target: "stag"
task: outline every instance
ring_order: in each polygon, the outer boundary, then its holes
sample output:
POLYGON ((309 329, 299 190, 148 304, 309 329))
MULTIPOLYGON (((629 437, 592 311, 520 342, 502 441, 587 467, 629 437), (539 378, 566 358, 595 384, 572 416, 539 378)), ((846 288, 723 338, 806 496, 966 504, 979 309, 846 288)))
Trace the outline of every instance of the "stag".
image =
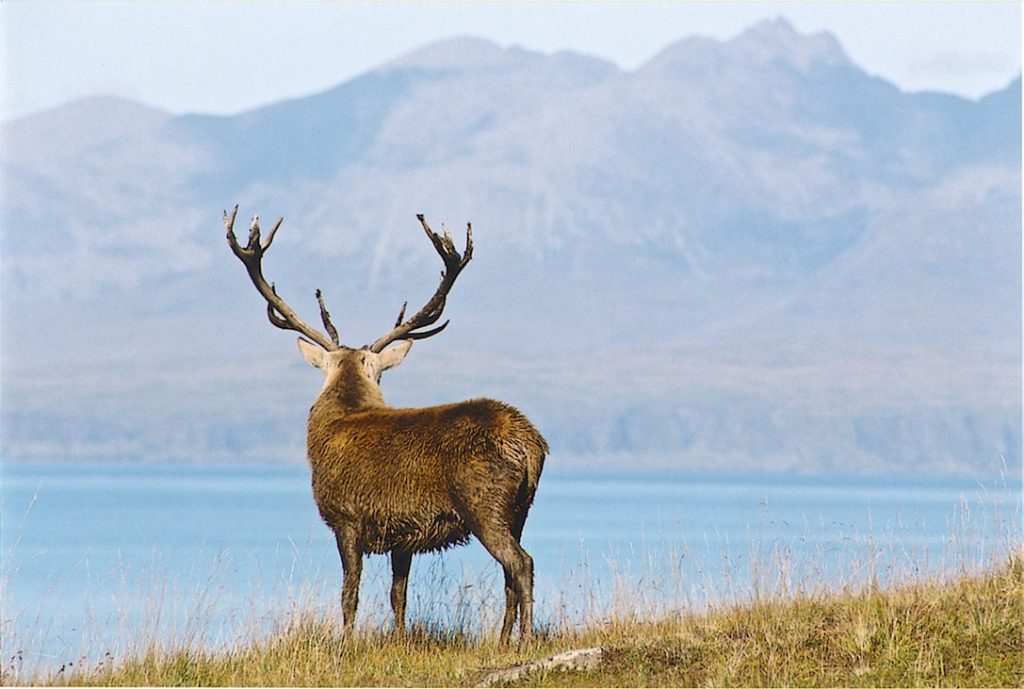
POLYGON ((237 208, 223 215, 229 246, 244 266, 254 286, 266 302, 267 319, 276 327, 299 332, 298 347, 307 362, 323 371, 325 382, 309 413, 307 443, 313 495, 321 517, 334 534, 343 569, 342 609, 345 634, 351 633, 356 615, 363 555, 389 553, 393 577, 390 596, 397 634, 404 634, 407 583, 413 555, 465 544, 474 535, 503 568, 506 605, 499 640, 508 643, 518 614, 521 641, 532 635, 533 560, 519 542, 548 451, 546 441, 523 414, 505 403, 483 398, 427 408, 392 408, 385 403, 380 387, 381 373, 401 363, 415 341, 439 334, 449 324, 434 325, 441 317, 449 291, 472 256, 472 226, 467 224, 465 248, 461 256, 447 230, 439 237, 420 214, 416 216, 444 264, 439 287, 423 307, 408 319, 404 303, 393 328, 373 343, 356 349, 342 345, 319 288, 315 294, 326 334, 304 322, 262 275, 262 261, 284 219, 280 219, 262 242, 258 215, 252 221, 247 245, 240 246, 233 231, 237 208))

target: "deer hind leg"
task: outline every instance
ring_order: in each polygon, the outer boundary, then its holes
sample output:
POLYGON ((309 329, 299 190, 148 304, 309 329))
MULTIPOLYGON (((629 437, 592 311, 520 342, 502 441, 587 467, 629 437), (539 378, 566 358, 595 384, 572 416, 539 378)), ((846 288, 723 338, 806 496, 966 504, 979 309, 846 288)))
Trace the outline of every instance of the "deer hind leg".
POLYGON ((506 586, 506 609, 499 642, 503 645, 508 643, 518 607, 520 622, 520 640, 525 641, 532 637, 533 574, 533 561, 529 554, 521 547, 512 531, 482 524, 474 533, 487 550, 501 565, 504 571, 506 586))
POLYGON ((500 634, 500 642, 503 644, 507 643, 510 637, 517 615, 519 603, 519 599, 514 582, 508 570, 505 570, 505 593, 506 603, 503 622, 500 634))
POLYGON ((395 620, 395 633, 400 635, 405 633, 405 619, 407 586, 413 553, 401 551, 391 551, 392 583, 390 598, 395 620))
POLYGON ((335 529, 335 534, 337 546, 342 563, 343 573, 342 606, 344 631, 347 637, 352 633, 356 617, 362 566, 362 551, 355 528, 348 526, 344 526, 335 529))
MULTIPOLYGON (((503 623, 500 638, 507 641, 510 637, 517 615, 520 602, 513 579, 506 570, 505 579, 505 587, 506 605, 503 623)), ((512 534, 517 543, 521 543, 521 536, 525 521, 525 512, 520 512, 516 517, 512 530, 512 534)))

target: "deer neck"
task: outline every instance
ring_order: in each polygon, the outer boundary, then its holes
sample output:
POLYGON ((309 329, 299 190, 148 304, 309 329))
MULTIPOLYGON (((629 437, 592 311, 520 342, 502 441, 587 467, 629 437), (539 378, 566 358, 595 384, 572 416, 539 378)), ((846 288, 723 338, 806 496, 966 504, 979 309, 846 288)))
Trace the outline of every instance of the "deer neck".
POLYGON ((344 411, 357 411, 367 409, 388 407, 376 382, 369 379, 353 366, 344 366, 330 372, 327 377, 317 402, 325 402, 344 411))

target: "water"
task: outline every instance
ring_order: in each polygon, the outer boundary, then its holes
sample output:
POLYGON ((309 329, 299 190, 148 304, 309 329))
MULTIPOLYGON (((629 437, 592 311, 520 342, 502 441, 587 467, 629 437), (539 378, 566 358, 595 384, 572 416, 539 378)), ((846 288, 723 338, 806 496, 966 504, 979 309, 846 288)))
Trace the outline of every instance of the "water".
MULTIPOLYGON (((311 497, 305 466, 224 466, 31 465, 2 467, 2 647, 4 667, 22 672, 118 656, 148 640, 162 639, 216 646, 261 636, 304 610, 339 616, 340 567, 332 536, 319 519, 311 497)), ((567 625, 593 622, 626 609, 660 611, 697 609, 709 603, 745 599, 769 591, 851 586, 923 575, 953 575, 967 568, 985 566, 1020 542, 1020 487, 955 480, 696 475, 676 473, 572 472, 549 469, 544 476, 522 540, 536 563, 537 616, 541 623, 567 625)), ((465 548, 414 558, 408 619, 472 633, 493 633, 503 601, 501 571, 476 541, 465 548)), ((390 623, 386 592, 390 573, 385 558, 371 557, 365 566, 359 624, 384 628, 390 623)))

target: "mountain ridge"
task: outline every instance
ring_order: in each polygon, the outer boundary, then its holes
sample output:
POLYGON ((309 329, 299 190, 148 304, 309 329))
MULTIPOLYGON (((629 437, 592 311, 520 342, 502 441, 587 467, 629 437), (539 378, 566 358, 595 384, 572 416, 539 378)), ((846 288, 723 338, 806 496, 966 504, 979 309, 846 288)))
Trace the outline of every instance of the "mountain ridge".
POLYGON ((4 230, 2 240, 4 457, 108 450, 127 435, 145 457, 266 452, 301 446, 302 413, 307 371, 296 363, 275 365, 274 382, 233 362, 294 356, 289 340, 266 325, 264 310, 223 241, 220 212, 239 202, 242 217, 286 218, 264 267, 287 301, 316 323, 314 289, 322 288, 346 342, 370 341, 389 325, 402 301, 424 301, 436 284, 438 263, 413 216, 422 211, 436 227, 447 221, 460 244, 465 221, 473 221, 477 252, 446 308, 453 325, 393 374, 396 404, 427 404, 486 393, 524 406, 563 455, 623 454, 678 459, 681 466, 756 467, 765 462, 810 471, 836 469, 844 456, 873 470, 974 472, 993 456, 1020 457, 1020 390, 999 382, 1020 378, 1020 78, 976 102, 941 94, 909 94, 855 66, 829 35, 803 36, 785 21, 768 21, 726 41, 685 38, 634 71, 568 52, 551 55, 464 38, 426 47, 317 94, 226 116, 171 115, 104 98, 18 122, 24 146, 0 150, 4 230), (226 445, 219 412, 230 389, 241 399, 285 396, 252 412, 265 429, 245 439, 244 421, 226 445), (108 383, 109 390, 52 377, 54 353, 33 343, 56 324, 64 338, 60 360, 108 383), (94 124, 74 115, 91 110, 119 114, 94 124), (41 418, 67 436, 49 437, 41 418))

